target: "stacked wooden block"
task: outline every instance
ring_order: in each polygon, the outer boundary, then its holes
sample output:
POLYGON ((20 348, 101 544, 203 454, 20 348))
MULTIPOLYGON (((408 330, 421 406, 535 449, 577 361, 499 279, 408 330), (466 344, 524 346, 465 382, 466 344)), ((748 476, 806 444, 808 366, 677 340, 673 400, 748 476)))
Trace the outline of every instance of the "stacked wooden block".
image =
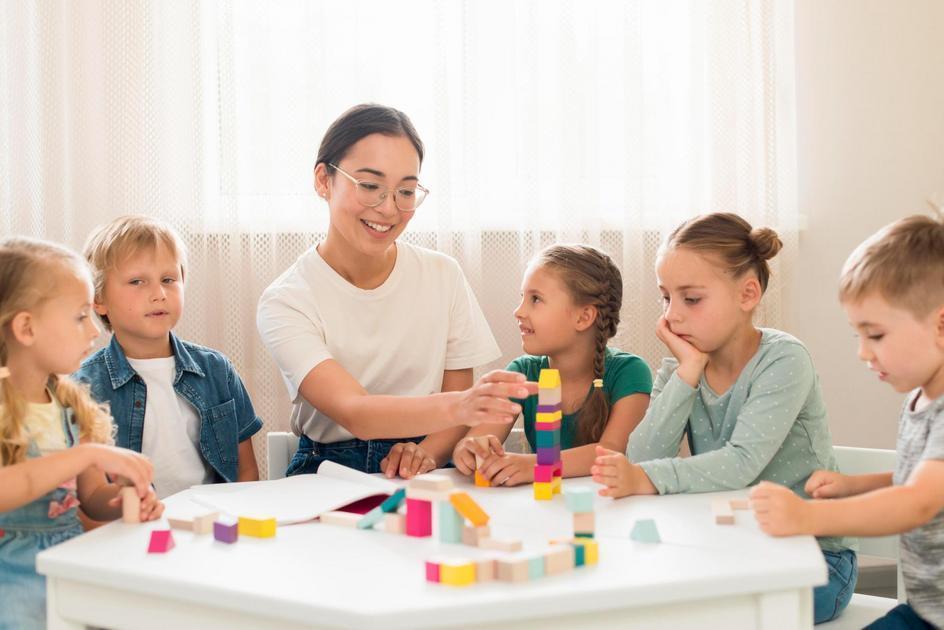
POLYGON ((562 472, 560 438, 562 416, 561 405, 561 384, 559 371, 555 369, 542 369, 539 377, 538 404, 535 422, 535 442, 537 460, 534 471, 534 498, 538 500, 550 500, 554 494, 560 494, 562 472))
POLYGON ((594 538, 595 528, 595 514, 593 508, 594 492, 592 488, 586 487, 568 487, 564 494, 568 510, 573 514, 574 534, 575 538, 594 538))

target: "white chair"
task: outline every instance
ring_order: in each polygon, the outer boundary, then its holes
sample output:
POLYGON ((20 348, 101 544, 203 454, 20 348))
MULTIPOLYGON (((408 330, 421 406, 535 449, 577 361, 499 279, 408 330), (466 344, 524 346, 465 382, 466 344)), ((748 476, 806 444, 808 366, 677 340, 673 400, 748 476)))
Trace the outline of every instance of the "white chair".
MULTIPOLYGON (((831 630, 860 629, 884 615, 901 601, 904 601, 905 592, 900 565, 898 571, 898 600, 855 593, 848 606, 839 617, 832 621, 816 626, 817 630, 831 630)), ((895 450, 842 447, 836 446, 834 450, 841 473, 854 475, 893 471, 895 466, 895 450)), ((859 539, 859 553, 898 561, 899 553, 899 537, 896 535, 883 537, 859 539)))
POLYGON ((266 434, 267 441, 267 473, 270 480, 283 478, 288 465, 298 448, 299 438, 290 432, 270 432, 266 434))

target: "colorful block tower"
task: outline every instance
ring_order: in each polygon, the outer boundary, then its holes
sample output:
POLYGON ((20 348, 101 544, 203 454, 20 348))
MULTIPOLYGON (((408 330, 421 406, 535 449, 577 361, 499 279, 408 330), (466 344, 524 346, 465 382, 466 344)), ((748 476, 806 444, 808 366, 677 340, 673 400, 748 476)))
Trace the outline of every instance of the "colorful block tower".
POLYGON ((595 514, 593 508, 593 500, 594 492, 592 488, 586 487, 577 487, 569 486, 564 495, 568 509, 573 514, 574 534, 576 538, 593 538, 595 531, 595 514))
POLYGON ((539 500, 550 500, 554 494, 559 494, 561 490, 562 467, 560 452, 560 430, 562 417, 561 406, 561 384, 559 371, 555 369, 542 369, 539 377, 538 404, 535 423, 537 461, 534 472, 534 499, 539 500))

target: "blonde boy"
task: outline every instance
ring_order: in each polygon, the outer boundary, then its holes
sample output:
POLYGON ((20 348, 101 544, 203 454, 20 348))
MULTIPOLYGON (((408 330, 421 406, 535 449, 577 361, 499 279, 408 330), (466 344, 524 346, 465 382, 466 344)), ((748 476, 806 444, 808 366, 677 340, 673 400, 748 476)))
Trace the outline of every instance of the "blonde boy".
POLYGON ((763 530, 774 535, 810 534, 820 536, 881 536, 901 533, 901 562, 908 600, 877 622, 882 627, 944 627, 944 421, 944 221, 914 215, 887 226, 857 248, 847 261, 840 279, 840 301, 859 337, 859 356, 878 377, 899 392, 909 392, 899 420, 896 471, 878 474, 852 476, 817 470, 806 483, 806 491, 814 500, 803 501, 788 489, 764 482, 751 493, 753 510, 763 530))
POLYGON ((250 439, 262 426, 243 383, 227 358, 217 351, 179 339, 172 332, 183 311, 186 250, 179 236, 170 226, 145 216, 124 216, 96 229, 85 244, 85 255, 93 270, 95 295, 94 310, 113 335, 110 344, 87 359, 75 376, 89 383, 94 397, 102 402, 108 402, 117 428, 117 444, 149 455, 154 465, 154 485, 161 498, 200 483, 258 480, 258 470, 250 439))

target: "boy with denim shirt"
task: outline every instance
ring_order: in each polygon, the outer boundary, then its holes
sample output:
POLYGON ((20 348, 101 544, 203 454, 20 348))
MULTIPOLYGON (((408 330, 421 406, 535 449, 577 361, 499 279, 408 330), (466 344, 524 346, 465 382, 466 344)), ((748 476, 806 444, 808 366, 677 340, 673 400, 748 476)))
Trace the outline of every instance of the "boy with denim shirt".
POLYGON ((262 426, 244 386, 229 360, 217 351, 179 339, 172 332, 183 309, 186 251, 180 238, 169 225, 143 216, 124 216, 96 229, 85 246, 85 255, 95 274, 95 311, 113 336, 109 345, 86 359, 75 376, 89 383, 95 399, 109 403, 117 430, 116 444, 147 454, 154 464, 154 484, 159 497, 166 497, 196 484, 258 480, 258 469, 250 439, 262 426))
POLYGON ((774 535, 812 534, 819 536, 879 536, 900 534, 900 559, 908 600, 869 626, 877 628, 944 627, 944 220, 915 215, 891 224, 860 245, 845 264, 840 283, 840 301, 859 337, 859 358, 898 392, 910 392, 900 415, 895 472, 853 476, 827 471, 816 471, 805 484, 811 501, 804 501, 782 486, 762 482, 752 493, 752 507, 763 530, 774 535))

